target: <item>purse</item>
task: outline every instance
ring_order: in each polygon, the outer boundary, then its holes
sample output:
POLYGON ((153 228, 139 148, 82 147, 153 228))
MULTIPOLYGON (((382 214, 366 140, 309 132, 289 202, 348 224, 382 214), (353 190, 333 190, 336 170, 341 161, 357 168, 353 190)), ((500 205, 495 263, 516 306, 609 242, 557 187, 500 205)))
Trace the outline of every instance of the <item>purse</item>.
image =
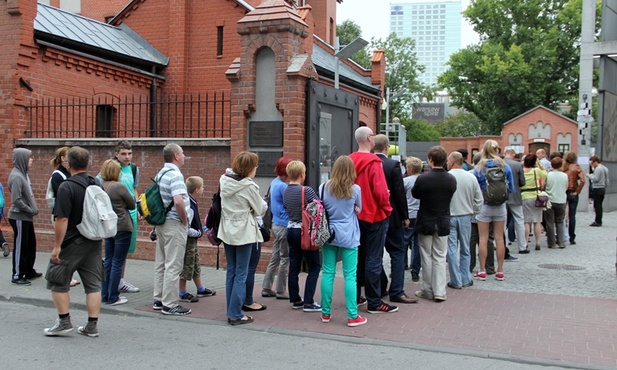
MULTIPOLYGON (((544 193, 537 194, 537 196, 535 202, 535 207, 542 208, 546 208, 549 198, 547 194, 543 192, 544 193)), ((537 181, 536 172, 534 168, 534 179, 536 186, 538 185, 537 181)))
POLYGON ((259 225, 259 229, 261 233, 263 240, 263 242, 267 242, 270 241, 271 235, 270 229, 264 224, 263 223, 259 225))

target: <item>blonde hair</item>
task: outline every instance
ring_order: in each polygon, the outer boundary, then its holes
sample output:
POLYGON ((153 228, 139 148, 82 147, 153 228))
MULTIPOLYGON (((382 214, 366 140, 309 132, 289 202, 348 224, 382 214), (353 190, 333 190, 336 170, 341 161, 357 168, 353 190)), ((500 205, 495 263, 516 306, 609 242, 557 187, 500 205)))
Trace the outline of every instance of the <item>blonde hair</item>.
POLYGON ((289 163, 286 168, 287 175, 289 180, 291 181, 295 181, 301 178, 302 174, 306 173, 306 167, 304 163, 298 160, 294 160, 289 163))
POLYGON ((492 159, 498 162, 499 166, 505 167, 505 163, 499 155, 499 145, 495 140, 489 139, 485 143, 481 152, 481 158, 477 165, 477 171, 482 172, 485 166, 487 161, 492 159))
POLYGON ((330 185, 329 189, 333 196, 338 199, 349 199, 353 196, 352 187, 357 177, 355 167, 353 161, 347 156, 344 155, 337 158, 332 168, 331 179, 326 183, 330 185))
POLYGON ((202 178, 198 176, 191 176, 186 179, 185 183, 187 188, 188 193, 191 194, 203 186, 204 182, 202 178))
POLYGON ((116 160, 112 159, 108 159, 103 163, 101 171, 101 178, 106 181, 119 181, 120 171, 121 171, 120 164, 116 160))
POLYGON ((406 168, 408 172, 411 171, 410 175, 411 174, 417 174, 421 172, 423 164, 421 159, 420 159, 416 157, 408 157, 405 162, 406 168))
POLYGON ((61 165, 62 163, 62 157, 66 157, 70 148, 71 147, 65 146, 64 146, 57 149, 56 150, 54 154, 54 158, 50 161, 50 165, 55 168, 61 165))

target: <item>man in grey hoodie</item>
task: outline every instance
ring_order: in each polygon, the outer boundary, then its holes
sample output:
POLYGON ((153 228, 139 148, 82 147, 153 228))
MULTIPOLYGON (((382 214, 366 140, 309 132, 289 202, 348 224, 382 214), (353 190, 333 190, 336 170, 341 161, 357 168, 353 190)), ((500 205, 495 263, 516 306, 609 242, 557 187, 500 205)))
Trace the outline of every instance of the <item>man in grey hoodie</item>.
POLYGON ((28 172, 33 163, 32 153, 31 150, 24 148, 16 148, 13 152, 13 161, 14 167, 9 175, 8 184, 11 196, 11 205, 8 215, 9 221, 14 233, 14 239, 12 283, 20 285, 31 285, 30 279, 35 279, 43 275, 36 271, 34 267, 36 256, 36 238, 33 221, 33 217, 38 214, 38 208, 33 194, 28 172))

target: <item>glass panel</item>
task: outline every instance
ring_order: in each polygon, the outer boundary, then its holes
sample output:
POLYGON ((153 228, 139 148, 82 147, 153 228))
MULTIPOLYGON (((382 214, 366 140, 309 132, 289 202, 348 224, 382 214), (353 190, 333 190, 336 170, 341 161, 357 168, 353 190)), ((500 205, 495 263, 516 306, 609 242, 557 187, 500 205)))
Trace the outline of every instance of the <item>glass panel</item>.
POLYGON ((319 142, 319 151, 320 183, 325 183, 329 178, 331 170, 331 166, 333 165, 332 150, 332 139, 331 135, 332 131, 332 114, 328 113, 322 112, 320 114, 320 126, 319 131, 320 135, 319 142))

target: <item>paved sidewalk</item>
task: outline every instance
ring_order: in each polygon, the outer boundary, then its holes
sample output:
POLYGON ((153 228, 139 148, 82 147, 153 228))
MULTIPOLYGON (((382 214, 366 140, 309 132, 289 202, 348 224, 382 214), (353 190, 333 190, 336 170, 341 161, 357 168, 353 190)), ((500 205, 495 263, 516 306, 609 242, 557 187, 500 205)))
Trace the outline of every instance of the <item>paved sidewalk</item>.
MULTIPOLYGON (((255 300, 268 306, 268 310, 252 313, 256 323, 241 328, 259 331, 273 331, 297 335, 337 337, 342 340, 384 341, 396 346, 405 346, 439 352, 463 353, 483 357, 496 357, 524 363, 536 363, 576 368, 613 368, 617 366, 617 349, 614 344, 617 334, 617 283, 615 266, 617 213, 607 213, 602 228, 589 227, 593 213, 578 213, 577 244, 563 249, 547 249, 544 239, 541 251, 524 255, 512 254, 520 260, 504 264, 506 281, 500 282, 489 276, 485 282, 476 281, 472 287, 464 290, 447 290, 448 300, 440 304, 425 300, 413 305, 400 305, 400 311, 394 314, 376 315, 367 314, 366 307, 360 308, 360 314, 369 318, 368 325, 349 329, 345 324, 345 313, 341 278, 337 278, 333 306, 333 321, 328 324, 321 324, 318 313, 305 313, 291 309, 288 302, 260 296, 262 275, 256 275, 255 300)), ((130 315, 161 315, 151 310, 152 294, 153 263, 149 261, 128 260, 126 272, 126 280, 141 288, 141 293, 125 294, 129 301, 127 305, 114 307, 104 306, 103 312, 130 315)), ((202 277, 207 287, 217 290, 217 296, 200 299, 199 303, 186 305, 194 310, 190 317, 206 319, 209 324, 225 325, 225 270, 203 267, 202 277)), ((51 306, 51 299, 43 279, 35 280, 30 288, 10 284, 11 258, 0 258, 0 299, 51 306)), ((84 293, 79 285, 72 293, 73 309, 83 309, 84 293)), ((38 253, 36 269, 43 273, 50 254, 38 253)), ((407 277, 406 290, 410 295, 420 287, 407 277)))

